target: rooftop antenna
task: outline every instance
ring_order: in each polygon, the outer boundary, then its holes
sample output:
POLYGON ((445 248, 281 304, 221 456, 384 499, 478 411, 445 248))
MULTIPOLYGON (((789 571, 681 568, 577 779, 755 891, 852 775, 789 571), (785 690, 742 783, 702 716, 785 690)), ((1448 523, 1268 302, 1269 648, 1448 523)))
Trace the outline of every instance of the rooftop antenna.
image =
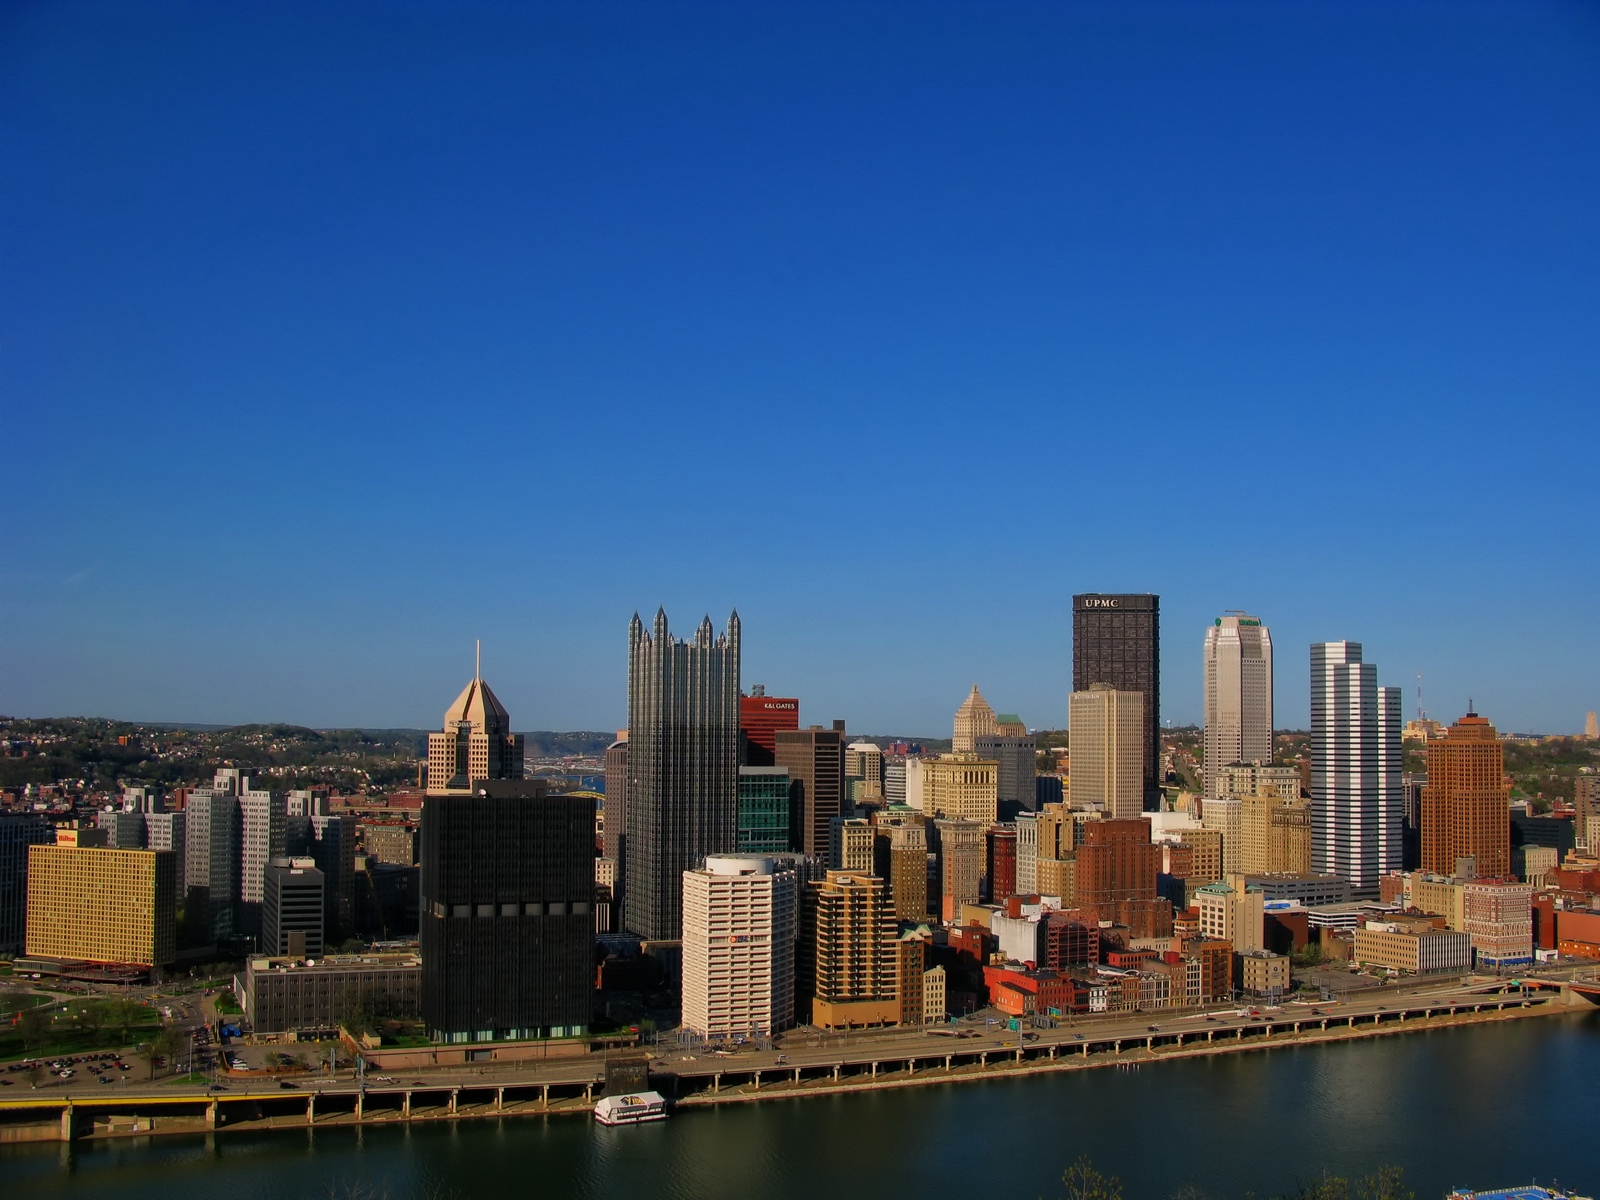
POLYGON ((1417 718, 1419 722, 1425 719, 1425 714, 1422 704, 1422 672, 1418 669, 1417 676, 1417 706, 1416 710, 1417 718))
POLYGON ((476 640, 475 671, 474 682, 481 682, 481 639, 476 640))

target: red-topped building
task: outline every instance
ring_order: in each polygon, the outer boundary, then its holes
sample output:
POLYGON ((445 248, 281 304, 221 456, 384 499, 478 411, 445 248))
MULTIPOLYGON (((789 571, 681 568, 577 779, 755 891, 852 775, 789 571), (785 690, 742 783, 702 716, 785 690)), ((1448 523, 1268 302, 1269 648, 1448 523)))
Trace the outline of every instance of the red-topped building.
POLYGON ((776 734, 780 731, 799 730, 799 699, 767 696, 763 687, 757 684, 751 690, 751 694, 740 696, 740 722, 747 765, 773 765, 776 746, 776 734))

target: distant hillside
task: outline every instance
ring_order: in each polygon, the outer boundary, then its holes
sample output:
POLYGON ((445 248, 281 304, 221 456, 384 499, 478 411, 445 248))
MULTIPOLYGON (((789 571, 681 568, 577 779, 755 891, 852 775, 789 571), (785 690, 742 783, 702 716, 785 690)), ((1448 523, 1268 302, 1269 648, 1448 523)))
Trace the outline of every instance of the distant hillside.
POLYGON ((615 739, 615 732, 587 731, 557 732, 552 731, 534 731, 523 733, 525 758, 567 756, 600 757, 615 739))
MULTIPOLYGON (((425 757, 428 729, 316 729, 281 723, 226 726, 171 723, 139 723, 100 718, 0 718, 0 788, 12 789, 28 784, 64 784, 90 791, 114 791, 127 784, 179 785, 206 782, 220 766, 237 767, 264 777, 275 788, 326 786, 348 791, 414 786, 417 759, 425 757)), ((524 734, 526 757, 601 756, 615 735, 608 731, 536 731, 524 734)))

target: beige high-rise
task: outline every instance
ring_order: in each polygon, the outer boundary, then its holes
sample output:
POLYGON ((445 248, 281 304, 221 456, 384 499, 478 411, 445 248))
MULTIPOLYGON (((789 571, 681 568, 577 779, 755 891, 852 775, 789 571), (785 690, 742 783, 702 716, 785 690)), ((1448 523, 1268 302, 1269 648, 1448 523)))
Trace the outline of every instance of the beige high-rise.
POLYGON ((944 818, 975 821, 987 826, 997 819, 999 761, 980 757, 977 753, 963 752, 931 758, 912 758, 907 760, 907 802, 930 818, 944 818))
POLYGON ((1076 809, 1097 808, 1113 819, 1137 819, 1143 811, 1144 787, 1143 755, 1144 733, 1144 697, 1138 691, 1118 691, 1106 684, 1093 684, 1089 689, 1072 693, 1069 702, 1069 724, 1072 766, 1069 784, 1070 805, 1076 809))
POLYGON ((1221 838, 1222 870, 1225 875, 1239 873, 1242 847, 1242 801, 1236 796, 1220 796, 1203 801, 1202 814, 1202 828, 1218 833, 1221 838))
POLYGON ((996 718, 994 710, 983 698, 975 683, 971 693, 955 713, 952 749, 955 753, 970 752, 975 749, 975 739, 980 736, 991 735, 996 732, 996 718))
POLYGON ((967 820, 939 820, 934 822, 940 867, 942 918, 951 921, 959 912, 962 904, 977 904, 981 898, 985 865, 985 826, 967 820))
MULTIPOLYGON (((1237 870, 1245 874, 1309 874, 1311 861, 1311 818, 1309 801, 1297 798, 1285 799, 1275 795, 1246 795, 1239 797, 1239 847, 1237 870)), ((1220 799, 1205 802, 1208 809, 1214 804, 1225 805, 1226 801, 1220 799)))
POLYGON ((1204 771, 1207 797, 1225 794, 1221 771, 1231 763, 1271 762, 1273 754, 1273 681, 1272 648, 1269 630, 1258 618, 1232 612, 1216 619, 1206 634, 1203 657, 1204 677, 1204 771))
POLYGON ((852 777, 876 786, 881 796, 883 781, 883 756, 881 748, 874 743, 857 741, 846 746, 844 754, 844 772, 847 778, 852 777))
POLYGON ((1278 766, 1262 763, 1245 763, 1223 767, 1221 774, 1221 787, 1216 794, 1237 796, 1254 795, 1276 795, 1284 799, 1294 799, 1300 797, 1301 783, 1299 768, 1295 766, 1278 766))

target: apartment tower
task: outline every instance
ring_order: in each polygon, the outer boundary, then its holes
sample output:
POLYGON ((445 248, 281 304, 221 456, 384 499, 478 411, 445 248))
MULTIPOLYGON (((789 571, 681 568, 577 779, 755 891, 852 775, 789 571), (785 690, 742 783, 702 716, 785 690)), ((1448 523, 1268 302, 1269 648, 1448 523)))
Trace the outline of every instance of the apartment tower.
POLYGON ((794 959, 798 914, 798 875, 793 866, 765 856, 709 855, 703 867, 683 873, 682 1020, 684 1028, 707 1038, 728 1038, 736 1035, 765 1036, 790 1026, 794 1020, 794 959))
POLYGON ((1338 641, 1311 645, 1311 774, 1313 871, 1346 879, 1356 899, 1377 896, 1381 877, 1402 868, 1404 801, 1402 778, 1402 696, 1398 687, 1378 687, 1375 665, 1363 661, 1360 642, 1338 641))
POLYGON ((803 974, 811 988, 811 1023, 825 1029, 895 1024, 900 1017, 897 992, 897 942, 893 909, 881 877, 830 870, 825 878, 807 885, 804 908, 804 943, 814 956, 811 970, 803 974))
MULTIPOLYGON (((1161 792, 1159 773, 1159 596, 1148 594, 1082 594, 1073 596, 1073 692, 1087 691, 1094 684, 1106 684, 1120 691, 1138 691, 1143 697, 1143 713, 1141 759, 1144 810, 1158 810, 1161 792)), ((1076 745, 1072 752, 1076 770, 1076 745)))
POLYGON ((1204 760, 1205 794, 1207 798, 1224 794, 1223 770, 1233 763, 1271 763, 1273 755, 1273 680, 1272 647, 1269 629, 1256 617, 1231 612, 1216 619, 1206 634, 1203 657, 1204 679, 1204 760))
POLYGON ((707 855, 733 852, 737 844, 740 749, 740 620, 733 612, 723 635, 717 637, 707 616, 689 642, 672 638, 664 610, 659 610, 648 633, 636 613, 629 626, 627 873, 624 879, 625 925, 631 932, 650 940, 677 940, 681 935, 682 872, 699 867, 707 855))

